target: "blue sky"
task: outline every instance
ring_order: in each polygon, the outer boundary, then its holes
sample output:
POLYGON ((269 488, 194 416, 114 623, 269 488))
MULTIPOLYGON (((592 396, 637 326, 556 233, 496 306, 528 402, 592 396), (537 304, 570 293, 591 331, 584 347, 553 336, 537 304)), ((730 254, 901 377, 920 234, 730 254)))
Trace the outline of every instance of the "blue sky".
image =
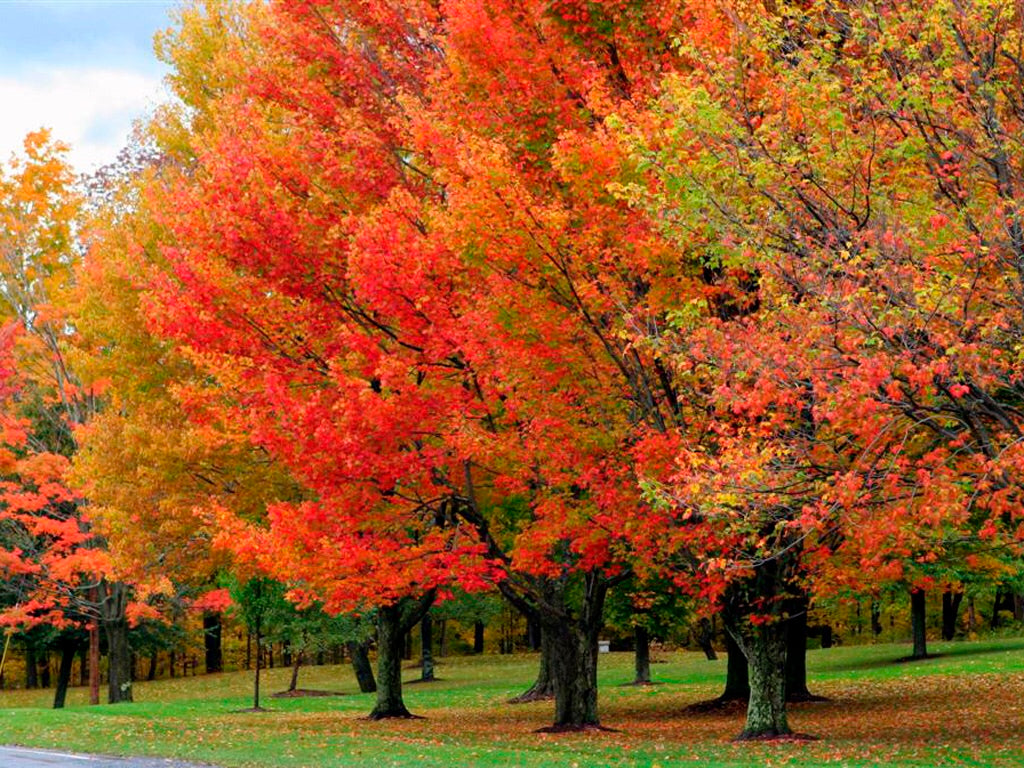
POLYGON ((56 137, 72 145, 72 160, 78 169, 86 172, 113 158, 126 139, 133 120, 166 98, 161 82, 165 71, 152 52, 152 34, 172 23, 168 12, 178 3, 165 0, 0 0, 0 140, 0 158, 5 159, 18 149, 26 132, 49 126, 56 137))

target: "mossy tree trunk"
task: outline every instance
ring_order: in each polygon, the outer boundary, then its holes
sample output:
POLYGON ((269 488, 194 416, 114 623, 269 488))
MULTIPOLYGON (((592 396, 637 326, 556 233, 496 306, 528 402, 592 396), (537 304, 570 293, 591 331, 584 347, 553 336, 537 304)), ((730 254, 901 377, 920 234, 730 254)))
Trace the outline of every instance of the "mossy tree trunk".
POLYGON ((432 590, 418 600, 404 598, 388 606, 379 607, 377 615, 378 670, 377 675, 377 702, 369 717, 373 720, 396 718, 412 718, 404 703, 402 692, 401 665, 406 634, 420 621, 433 602, 436 592, 432 590))
POLYGON ((555 718, 550 731, 581 730, 600 727, 597 704, 598 700, 597 673, 598 637, 603 621, 603 609, 608 587, 603 578, 595 573, 588 573, 584 575, 583 595, 577 617, 571 619, 564 603, 566 590, 560 590, 555 594, 557 611, 542 614, 541 619, 551 644, 550 668, 555 696, 555 718))

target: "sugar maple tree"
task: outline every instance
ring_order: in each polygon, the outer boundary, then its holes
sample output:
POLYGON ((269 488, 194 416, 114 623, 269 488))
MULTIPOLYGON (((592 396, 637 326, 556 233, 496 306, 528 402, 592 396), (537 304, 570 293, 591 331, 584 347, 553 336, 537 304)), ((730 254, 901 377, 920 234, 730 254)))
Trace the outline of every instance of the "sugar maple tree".
POLYGON ((688 36, 680 43, 689 71, 668 82, 661 109, 630 126, 658 184, 623 189, 659 218, 708 283, 703 303, 679 310, 669 338, 644 334, 648 343, 675 347, 674 376, 710 405, 708 429, 651 437, 653 491, 676 516, 677 550, 698 553, 705 588, 736 607, 742 619, 730 628, 750 658, 752 694, 745 736, 788 734, 782 691, 783 645, 778 631, 790 595, 807 583, 874 583, 906 578, 916 588, 928 583, 928 564, 967 548, 1019 547, 1019 305, 1018 170, 1013 140, 1020 118, 1015 94, 1022 74, 1014 54, 1020 11, 1011 4, 945 5, 775 3, 719 15, 718 36, 688 36))
POLYGON ((647 296, 646 264, 669 254, 626 205, 605 193, 603 172, 618 173, 623 156, 599 124, 610 102, 644 98, 667 56, 667 29, 679 10, 671 3, 648 8, 455 3, 448 6, 287 2, 274 5, 272 22, 254 32, 263 47, 245 81, 201 108, 217 118, 198 122, 193 142, 197 165, 156 194, 170 241, 164 251, 172 272, 155 282, 151 315, 160 332, 182 343, 218 384, 203 394, 220 417, 286 464, 311 493, 311 501, 271 507, 268 530, 243 531, 223 521, 238 549, 291 577, 335 609, 363 602, 387 608, 397 600, 458 579, 468 587, 494 578, 518 605, 538 614, 557 642, 556 726, 596 726, 596 640, 605 590, 625 572, 621 529, 642 508, 628 448, 638 422, 679 418, 680 407, 657 360, 639 359, 623 336, 619 305, 647 296))

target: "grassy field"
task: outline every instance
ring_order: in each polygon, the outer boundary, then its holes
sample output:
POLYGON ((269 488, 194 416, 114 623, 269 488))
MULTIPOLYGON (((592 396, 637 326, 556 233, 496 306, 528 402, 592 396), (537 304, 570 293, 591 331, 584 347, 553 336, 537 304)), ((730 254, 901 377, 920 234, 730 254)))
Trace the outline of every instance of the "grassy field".
MULTIPOLYGON (((742 728, 743 712, 687 713, 686 705, 718 695, 726 662, 708 662, 698 653, 667 653, 652 670, 660 684, 643 689, 621 685, 631 678, 630 654, 602 655, 600 706, 604 723, 616 732, 551 735, 533 733, 550 722, 551 703, 510 706, 503 701, 526 687, 535 671, 536 658, 526 655, 444 659, 438 668, 439 682, 406 687, 406 702, 423 720, 372 722, 363 719, 372 705, 372 696, 357 694, 349 667, 305 668, 299 685, 342 693, 333 697, 265 700, 272 712, 239 712, 250 704, 251 674, 237 673, 136 684, 134 705, 85 707, 85 690, 73 690, 65 711, 47 710, 50 692, 8 691, 0 693, 0 743, 104 753, 171 756, 225 766, 339 768, 407 766, 562 766, 566 768, 601 766, 831 766, 1024 766, 1024 639, 933 645, 934 659, 915 663, 898 662, 908 652, 907 646, 885 645, 809 651, 808 662, 812 690, 831 701, 792 706, 791 726, 820 738, 808 743, 734 744, 729 740, 742 728)), ((282 690, 289 670, 270 670, 264 690, 282 690)))

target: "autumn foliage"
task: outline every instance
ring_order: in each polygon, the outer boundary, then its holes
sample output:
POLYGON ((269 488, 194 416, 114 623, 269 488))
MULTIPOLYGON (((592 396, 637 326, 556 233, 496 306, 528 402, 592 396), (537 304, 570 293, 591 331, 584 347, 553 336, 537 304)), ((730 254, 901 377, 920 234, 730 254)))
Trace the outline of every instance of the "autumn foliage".
MULTIPOLYGON (((596 644, 607 591, 631 577, 669 587, 705 613, 718 612, 749 663, 751 693, 745 737, 787 736, 785 672, 788 635, 814 599, 902 586, 916 591, 1013 573, 1024 534, 1021 345, 1024 328, 1024 225, 1019 208, 1024 122, 1021 10, 1013 3, 683 2, 281 1, 190 5, 159 43, 176 97, 136 137, 138 156, 95 185, 83 260, 37 257, 19 319, 52 364, 74 449, 73 485, 87 497, 119 570, 150 590, 207 589, 222 568, 279 579, 293 600, 339 612, 377 612, 381 652, 450 589, 496 589, 541 627, 552 668, 556 728, 597 728, 596 644)), ((64 457, 28 449, 23 424, 12 417, 4 425, 4 515, 50 548, 34 560, 13 548, 3 558, 10 578, 48 573, 51 586, 103 571, 86 525, 65 509, 64 457)), ((18 220, 45 251, 70 233, 27 215, 38 207, 22 189, 18 220)), ((379 699, 373 716, 408 715, 397 686, 379 699)))

